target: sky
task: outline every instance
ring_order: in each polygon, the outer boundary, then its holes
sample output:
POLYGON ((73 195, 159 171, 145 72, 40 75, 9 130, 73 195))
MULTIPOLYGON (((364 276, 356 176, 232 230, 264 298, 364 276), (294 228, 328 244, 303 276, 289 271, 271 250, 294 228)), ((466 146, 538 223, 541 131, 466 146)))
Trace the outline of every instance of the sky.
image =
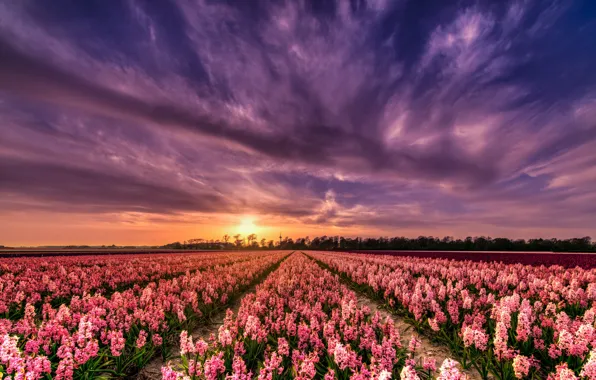
POLYGON ((485 236, 518 238, 596 236, 596 4, 592 1, 501 0, 497 1, 359 0, 266 1, 197 0, 139 1, 63 0, 43 1, 0 1, 0 245, 93 244, 161 244, 193 238, 216 239, 225 234, 252 233, 265 238, 332 235, 357 236, 485 236))

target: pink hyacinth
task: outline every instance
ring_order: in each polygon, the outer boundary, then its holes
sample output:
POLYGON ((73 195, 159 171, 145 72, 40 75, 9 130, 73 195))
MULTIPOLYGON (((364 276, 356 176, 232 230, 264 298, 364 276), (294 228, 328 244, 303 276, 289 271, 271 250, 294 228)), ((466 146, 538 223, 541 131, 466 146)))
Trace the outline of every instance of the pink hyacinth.
POLYGON ((224 347, 231 345, 233 339, 231 333, 229 329, 224 329, 222 325, 219 330, 218 335, 218 339, 220 344, 224 347))
POLYGON ((186 355, 187 353, 191 353, 191 354, 196 352, 192 336, 189 336, 187 330, 186 332, 185 330, 181 332, 180 337, 180 351, 181 355, 186 355))
POLYGON ((436 359, 428 357, 424 357, 423 360, 423 369, 426 369, 424 370, 432 372, 436 371, 436 359))
POLYGON ((324 379, 325 380, 334 380, 335 378, 335 371, 332 369, 328 369, 328 372, 325 374, 324 379))
POLYGON ((466 347, 475 346, 478 350, 483 351, 487 349, 488 335, 483 331, 479 329, 474 328, 470 326, 465 326, 462 333, 463 337, 464 344, 466 347))
POLYGON ((355 353, 351 351, 350 347, 347 347, 340 343, 337 343, 333 351, 333 356, 338 367, 343 370, 349 367, 353 367, 355 364, 355 353))
POLYGON ((157 334, 153 334, 152 337, 152 342, 154 346, 161 346, 163 342, 161 335, 157 334))
POLYGON ((521 379, 528 375, 531 365, 530 361, 526 356, 520 355, 516 355, 514 359, 513 360, 513 367, 515 375, 516 378, 521 379))
POLYGON ((412 336, 408 346, 408 350, 411 352, 415 352, 421 345, 421 340, 416 336, 412 336))
POLYGON ((248 380, 252 379, 252 372, 248 371, 245 363, 243 359, 239 356, 235 356, 233 360, 232 368, 233 372, 231 376, 227 376, 231 380, 248 380))
POLYGON ((288 342, 285 338, 279 338, 278 341, 278 347, 277 351, 279 355, 284 356, 288 356, 290 352, 290 350, 288 342))
POLYGON ((414 367, 410 365, 405 365, 402 369, 400 373, 400 379, 403 380, 420 380, 420 379, 414 367))
POLYGON ((209 347, 209 344, 202 339, 199 339, 195 344, 194 348, 191 352, 196 353, 201 356, 205 355, 209 347))
POLYGON ((564 364, 557 365, 556 367, 556 371, 553 375, 552 373, 548 375, 547 380, 579 380, 579 379, 572 370, 568 368, 567 363, 562 363, 564 364))
POLYGON ((126 342, 124 338, 123 334, 121 330, 116 330, 118 331, 112 331, 110 334, 110 344, 111 354, 116 357, 120 356, 126 342))
POLYGON ((596 380, 596 352, 592 351, 589 355, 588 359, 583 366, 581 372, 580 371, 580 376, 586 378, 590 380, 596 380))
POLYGON ((223 358, 223 352, 221 352, 206 360, 204 366, 204 372, 206 380, 216 380, 221 373, 222 375, 225 371, 225 366, 223 358))
POLYGON ((164 380, 179 380, 185 378, 184 374, 174 370, 168 366, 166 366, 161 368, 162 378, 164 380))
POLYGON ((147 337, 147 333, 145 330, 141 330, 139 333, 139 335, 136 341, 136 347, 139 348, 139 349, 144 347, 146 343, 147 337))
POLYGON ((439 369, 439 375, 436 380, 467 380, 467 375, 461 373, 456 365, 460 364, 452 359, 446 358, 439 369))

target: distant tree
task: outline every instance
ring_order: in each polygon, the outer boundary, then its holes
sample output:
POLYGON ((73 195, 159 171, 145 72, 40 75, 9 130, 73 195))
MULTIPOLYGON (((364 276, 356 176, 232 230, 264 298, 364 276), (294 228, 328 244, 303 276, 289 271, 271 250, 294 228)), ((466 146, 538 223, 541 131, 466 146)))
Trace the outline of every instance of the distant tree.
POLYGON ((257 235, 253 233, 247 236, 248 246, 252 246, 253 240, 255 243, 257 239, 257 235))
MULTIPOLYGON (((288 237, 284 238, 278 248, 282 249, 303 250, 309 249, 316 250, 369 250, 373 249, 394 250, 466 250, 489 251, 541 251, 564 252, 596 252, 596 244, 588 237, 565 239, 544 239, 540 238, 526 240, 522 239, 514 240, 505 238, 479 237, 467 237, 463 239, 455 239, 449 236, 441 238, 422 235, 416 238, 396 237, 362 238, 358 237, 329 236, 298 238, 294 240, 288 237)), ((230 235, 224 235, 224 243, 218 240, 190 239, 183 245, 179 242, 167 244, 162 248, 175 249, 221 249, 240 248, 244 246, 244 241, 241 234, 233 235, 233 243, 229 243, 230 235)), ((247 247, 254 249, 260 248, 256 234, 252 234, 247 237, 247 247)), ((279 242, 272 240, 260 239, 260 247, 274 249, 279 242)), ((70 248, 81 248, 85 246, 70 246, 70 248)), ((111 245, 104 248, 114 248, 117 246, 111 245)))
POLYGON ((243 245, 244 239, 242 239, 242 235, 241 234, 237 234, 233 236, 236 247, 241 248, 243 245))

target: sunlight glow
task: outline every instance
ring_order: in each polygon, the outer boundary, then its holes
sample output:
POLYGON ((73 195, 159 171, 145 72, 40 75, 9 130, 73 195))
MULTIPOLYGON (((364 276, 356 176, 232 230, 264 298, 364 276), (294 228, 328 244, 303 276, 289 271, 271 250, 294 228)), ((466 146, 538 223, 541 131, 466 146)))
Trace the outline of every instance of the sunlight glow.
POLYGON ((255 233, 255 235, 258 231, 258 227, 255 225, 253 217, 243 217, 240 222, 236 229, 237 233, 241 234, 245 236, 255 233))

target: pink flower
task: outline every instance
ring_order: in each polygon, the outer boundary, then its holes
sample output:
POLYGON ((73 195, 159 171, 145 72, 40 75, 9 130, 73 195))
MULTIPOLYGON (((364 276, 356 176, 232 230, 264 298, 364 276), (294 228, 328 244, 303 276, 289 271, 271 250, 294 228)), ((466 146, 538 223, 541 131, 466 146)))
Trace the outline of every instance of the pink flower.
POLYGON ((488 341, 488 337, 486 333, 480 329, 476 329, 470 326, 465 326, 462 332, 464 344, 466 347, 475 346, 478 350, 482 351, 486 350, 488 341))
POLYGON ((518 341, 523 342, 527 341, 528 337, 530 336, 531 330, 531 325, 533 321, 533 313, 532 308, 528 300, 524 299, 521 303, 516 331, 516 337, 518 341))
POLYGON ((461 373, 457 367, 458 363, 452 359, 446 358, 439 369, 439 375, 436 380, 463 380, 468 379, 466 375, 461 373))
POLYGON ((145 330, 141 330, 139 333, 139 335, 136 341, 136 347, 139 348, 139 349, 144 347, 146 343, 147 337, 147 333, 145 330))
POLYGON ((421 345, 421 340, 416 336, 412 336, 408 346, 408 350, 411 352, 415 352, 421 345))
POLYGON ((401 372, 400 373, 400 379, 403 380, 420 380, 419 376, 418 376, 414 367, 410 365, 408 365, 403 367, 401 372))
POLYGON ((181 373, 174 370, 168 366, 165 366, 161 368, 162 378, 164 380, 176 380, 183 379, 185 376, 181 373))
POLYGON ((332 369, 328 369, 328 372, 325 374, 324 379, 325 380, 334 380, 335 378, 335 371, 332 369))
POLYGON ((265 359, 264 366, 261 371, 264 376, 272 375, 276 373, 277 374, 281 375, 283 371, 283 367, 281 366, 283 358, 276 353, 278 352, 272 352, 270 356, 265 359))
POLYGON ((154 346, 161 346, 163 342, 163 341, 162 337, 158 334, 153 334, 152 337, 152 342, 154 346))
POLYGON ((110 339, 110 344, 111 354, 116 357, 120 356, 126 342, 123 336, 123 334, 121 330, 116 330, 118 331, 113 331, 109 333, 110 339))
POLYGON ((290 351, 288 341, 284 338, 278 338, 278 347, 277 352, 282 356, 288 356, 290 351))
POLYGON ((221 373, 222 375, 225 371, 225 365, 223 359, 223 351, 218 354, 213 356, 205 361, 204 367, 204 371, 206 379, 211 380, 216 380, 221 373))
POLYGON ((573 371, 568 368, 567 363, 562 363, 564 364, 557 365, 556 368, 556 373, 554 374, 549 374, 547 378, 549 380, 579 380, 579 378, 575 375, 573 371))
POLYGON ((436 371, 436 359, 428 357, 424 357, 423 360, 423 368, 428 371, 432 372, 436 371))
POLYGON ((333 351, 333 355, 335 362, 339 368, 343 370, 349 367, 352 368, 356 365, 356 355, 350 348, 345 346, 340 343, 337 343, 333 351))
POLYGON ((513 360, 513 367, 515 375, 516 378, 521 379, 528 375, 531 365, 530 361, 526 356, 520 355, 516 355, 514 359, 513 360))
POLYGON ((232 375, 227 377, 231 380, 248 380, 252 379, 252 373, 247 371, 246 365, 243 359, 239 356, 235 356, 233 360, 232 368, 233 372, 232 375))
POLYGON ((436 318, 428 318, 428 322, 430 327, 433 331, 439 331, 440 329, 436 318))
POLYGON ((192 354, 196 352, 195 345, 194 345, 192 336, 189 336, 187 330, 186 332, 185 330, 181 332, 180 337, 180 351, 181 355, 185 355, 188 353, 192 354))
POLYGON ((231 333, 229 329, 224 329, 222 325, 219 330, 218 339, 219 339, 219 343, 224 347, 231 345, 233 339, 231 333))
POLYGON ((73 378, 74 370, 74 364, 72 354, 69 354, 59 362, 56 372, 56 376, 54 378, 58 380, 62 380, 64 379, 68 380, 73 378))
POLYGON ((196 343, 192 352, 196 353, 201 356, 205 355, 205 354, 207 351, 209 346, 207 342, 206 343, 203 339, 199 339, 196 343))
POLYGON ((584 377, 590 380, 596 380, 596 355, 595 351, 591 351, 589 356, 581 371, 580 376, 584 377))

